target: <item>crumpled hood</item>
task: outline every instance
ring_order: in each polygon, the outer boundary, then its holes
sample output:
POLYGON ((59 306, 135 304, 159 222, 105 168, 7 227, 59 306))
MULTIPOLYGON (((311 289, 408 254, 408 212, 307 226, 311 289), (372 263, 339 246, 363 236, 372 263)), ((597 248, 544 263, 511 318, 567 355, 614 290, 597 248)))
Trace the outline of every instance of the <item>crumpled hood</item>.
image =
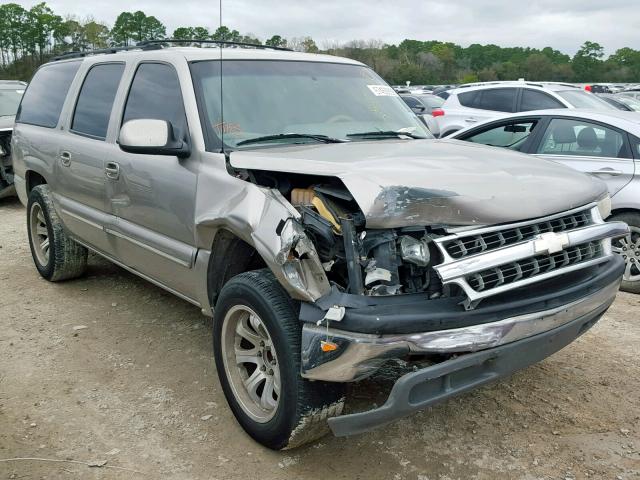
POLYGON ((350 191, 365 215, 368 228, 392 228, 406 226, 440 224, 453 226, 488 225, 530 219, 564 211, 596 201, 607 193, 606 185, 601 181, 556 163, 507 150, 452 140, 396 140, 322 144, 269 148, 232 152, 230 159, 232 167, 260 170, 339 177, 350 191))
POLYGON ((6 130, 9 129, 13 129, 13 128, 15 121, 15 116, 0 116, 0 131, 6 130))

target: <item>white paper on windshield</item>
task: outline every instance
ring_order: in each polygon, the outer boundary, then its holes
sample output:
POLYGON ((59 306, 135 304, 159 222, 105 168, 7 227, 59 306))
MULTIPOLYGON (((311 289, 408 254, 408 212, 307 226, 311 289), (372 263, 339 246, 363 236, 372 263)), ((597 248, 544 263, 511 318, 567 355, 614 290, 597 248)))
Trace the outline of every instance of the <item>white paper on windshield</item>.
POLYGON ((367 86, 374 95, 379 96, 395 96, 397 95, 395 91, 394 91, 392 87, 385 85, 367 85, 367 86))

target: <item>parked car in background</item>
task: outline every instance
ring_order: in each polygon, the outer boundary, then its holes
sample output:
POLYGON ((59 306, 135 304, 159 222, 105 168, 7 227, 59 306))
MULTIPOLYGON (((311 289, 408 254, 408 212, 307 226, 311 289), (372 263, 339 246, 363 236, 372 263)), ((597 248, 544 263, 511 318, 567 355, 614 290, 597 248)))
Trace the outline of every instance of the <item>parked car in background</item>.
POLYGON ((612 215, 609 220, 626 222, 630 227, 630 237, 615 242, 614 250, 623 256, 626 266, 622 286, 623 290, 640 294, 640 174, 640 114, 620 111, 588 111, 564 109, 523 113, 502 118, 471 127, 452 134, 449 138, 514 150, 561 163, 580 171, 602 179, 607 184, 612 203, 612 215))
POLYGON ((436 141, 398 95, 372 69, 352 59, 238 45, 243 48, 164 48, 164 40, 105 54, 73 53, 39 67, 24 96, 13 136, 16 188, 27 209, 27 231, 35 268, 49 282, 82 276, 90 249, 213 315, 213 353, 221 388, 238 423, 257 441, 273 449, 291 448, 317 439, 331 428, 338 436, 364 432, 527 367, 563 348, 594 325, 614 301, 624 269, 624 261, 611 251, 611 240, 628 234, 626 223, 605 223, 611 200, 603 182, 553 162, 532 158, 519 166, 520 154, 461 142, 436 141), (342 413, 347 383, 367 378, 391 361, 400 373, 385 404, 366 411, 342 413))
POLYGON ((628 89, 620 92, 619 91, 619 95, 627 96, 635 99, 640 100, 640 89, 628 89))
POLYGON ((26 86, 26 82, 0 80, 0 198, 15 194, 13 168, 11 150, 11 140, 15 119, 15 115, 17 111, 26 86))
POLYGON ((449 96, 441 107, 442 113, 436 119, 435 135, 443 137, 479 122, 505 115, 507 113, 547 109, 565 108, 569 109, 584 108, 602 110, 614 110, 615 108, 596 96, 570 84, 548 83, 538 83, 519 81, 512 82, 494 82, 482 85, 467 87, 460 87, 449 92, 449 96))
POLYGON ((440 107, 444 104, 444 99, 432 94, 413 94, 401 93, 400 95, 406 104, 411 108, 414 113, 420 117, 431 131, 437 128, 435 117, 441 112, 440 107))
POLYGON ((605 101, 619 110, 626 111, 640 111, 640 101, 632 97, 618 94, 611 94, 603 93, 601 94, 597 94, 598 97, 605 101))

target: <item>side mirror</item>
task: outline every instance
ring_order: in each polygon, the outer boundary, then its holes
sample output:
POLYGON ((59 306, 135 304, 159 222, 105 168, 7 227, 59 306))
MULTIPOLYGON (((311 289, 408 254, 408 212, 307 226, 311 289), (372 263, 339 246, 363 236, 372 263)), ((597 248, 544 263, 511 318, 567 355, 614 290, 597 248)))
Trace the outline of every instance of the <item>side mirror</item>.
POLYGON ((424 106, 416 106, 412 108, 415 113, 424 113, 426 109, 426 107, 424 106))
POLYGON ((182 140, 176 139, 172 124, 166 120, 148 119, 136 119, 127 121, 121 128, 118 140, 121 149, 126 152, 138 154, 177 156, 181 158, 187 157, 191 154, 188 144, 182 140))

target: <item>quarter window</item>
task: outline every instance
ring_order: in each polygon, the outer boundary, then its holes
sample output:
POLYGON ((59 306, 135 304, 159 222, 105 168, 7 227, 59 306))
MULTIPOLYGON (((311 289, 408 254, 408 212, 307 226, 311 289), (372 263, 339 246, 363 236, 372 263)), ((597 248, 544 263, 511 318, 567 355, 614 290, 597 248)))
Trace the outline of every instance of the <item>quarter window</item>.
POLYGON ((522 90, 522 95, 520 111, 526 111, 550 109, 561 108, 566 108, 563 104, 546 93, 537 91, 532 89, 525 89, 522 90))
POLYGON ((571 119, 552 119, 545 133, 537 153, 542 154, 619 158, 629 158, 623 134, 615 130, 594 123, 571 119))
POLYGON ((80 61, 69 62, 51 63, 40 68, 31 81, 25 93, 16 118, 17 122, 52 128, 57 125, 66 97, 72 82, 80 66, 80 61))
POLYGON ((71 127, 72 131, 102 139, 106 138, 111 113, 114 101, 124 69, 124 64, 104 64, 91 67, 85 79, 78 98, 71 127))
POLYGON ((167 64, 149 63, 143 63, 138 68, 131 86, 123 118, 123 123, 136 119, 148 119, 165 120, 171 123, 176 137, 181 138, 186 134, 186 116, 178 78, 175 69, 167 64))

